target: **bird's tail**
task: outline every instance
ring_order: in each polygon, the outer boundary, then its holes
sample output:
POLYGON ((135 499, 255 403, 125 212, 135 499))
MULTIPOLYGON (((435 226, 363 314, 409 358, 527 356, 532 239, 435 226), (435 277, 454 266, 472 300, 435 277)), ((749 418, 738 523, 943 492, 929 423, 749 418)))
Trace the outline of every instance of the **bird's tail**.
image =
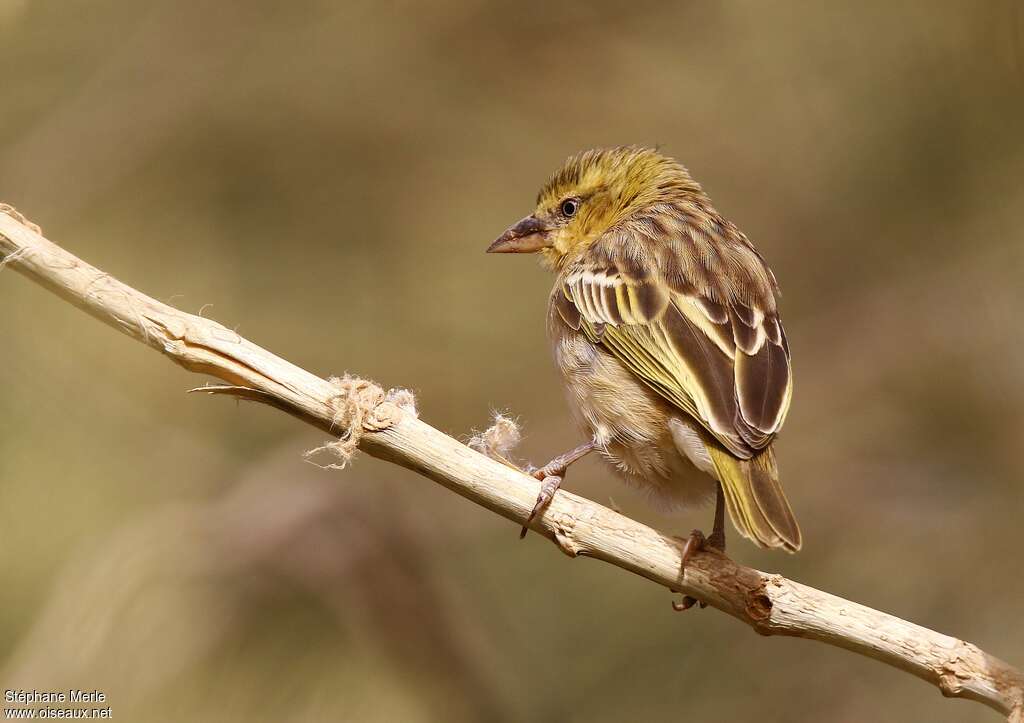
POLYGON ((739 533, 761 547, 774 548, 783 548, 792 553, 801 548, 801 533, 779 481, 778 471, 773 451, 769 447, 748 460, 737 459, 723 449, 708 445, 708 450, 722 486, 730 518, 739 533))

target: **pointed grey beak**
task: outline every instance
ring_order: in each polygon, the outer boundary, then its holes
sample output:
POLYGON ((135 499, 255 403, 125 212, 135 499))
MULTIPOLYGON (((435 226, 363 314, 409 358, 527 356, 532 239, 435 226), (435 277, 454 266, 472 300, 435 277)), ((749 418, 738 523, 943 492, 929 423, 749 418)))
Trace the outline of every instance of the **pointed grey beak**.
POLYGON ((523 219, 508 229, 488 247, 487 253, 533 253, 549 246, 547 239, 548 228, 532 215, 523 219))

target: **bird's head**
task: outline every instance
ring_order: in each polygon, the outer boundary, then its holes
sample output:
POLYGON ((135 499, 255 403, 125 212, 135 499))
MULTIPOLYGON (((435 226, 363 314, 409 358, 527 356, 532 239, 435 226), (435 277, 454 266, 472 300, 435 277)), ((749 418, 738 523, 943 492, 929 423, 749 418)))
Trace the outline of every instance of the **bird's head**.
POLYGON ((589 150, 570 157, 540 190, 535 211, 508 229, 486 250, 490 253, 540 253, 546 266, 557 269, 581 253, 592 243, 610 229, 630 218, 657 211, 658 204, 671 203, 689 195, 702 195, 701 189, 680 164, 652 149, 634 146, 589 150))

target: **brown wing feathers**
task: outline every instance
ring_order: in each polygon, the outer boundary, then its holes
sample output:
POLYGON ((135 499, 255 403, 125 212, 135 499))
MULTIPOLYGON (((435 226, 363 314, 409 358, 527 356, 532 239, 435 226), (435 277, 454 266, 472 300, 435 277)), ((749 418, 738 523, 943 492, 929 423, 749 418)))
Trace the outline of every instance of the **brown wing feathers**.
POLYGON ((751 454, 736 437, 733 427, 737 414, 733 362, 716 344, 710 343, 707 337, 674 303, 664 314, 661 321, 667 340, 678 357, 686 360, 687 371, 692 375, 706 402, 697 406, 702 418, 701 422, 735 453, 745 457, 751 454))
POLYGON ((669 243, 648 238, 642 243, 619 232, 605 242, 596 242, 579 266, 563 275, 564 285, 554 301, 561 317, 572 329, 580 329, 582 321, 609 325, 600 339, 644 380, 676 405, 683 396, 691 402, 680 405, 719 438, 733 453, 746 458, 769 444, 783 422, 790 395, 790 372, 788 352, 777 315, 770 273, 757 254, 741 246, 726 254, 708 251, 712 245, 669 243), (642 263, 644 256, 659 256, 661 276, 651 276, 651 264, 642 263), (740 265, 740 269, 709 269, 705 264, 727 264, 740 265), (664 353, 643 348, 652 338, 664 353), (686 253, 702 255, 697 263, 686 253), (645 327, 642 340, 637 326, 645 327), (690 281, 687 272, 698 277, 690 281))

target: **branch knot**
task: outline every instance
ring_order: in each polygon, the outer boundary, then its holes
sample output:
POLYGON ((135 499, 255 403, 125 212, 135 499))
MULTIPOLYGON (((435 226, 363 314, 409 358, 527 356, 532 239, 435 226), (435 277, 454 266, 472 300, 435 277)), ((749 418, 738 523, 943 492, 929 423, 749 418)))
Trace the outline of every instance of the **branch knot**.
POLYGON ((338 388, 338 393, 329 400, 334 410, 331 426, 340 429, 339 438, 304 453, 308 458, 322 451, 329 451, 341 461, 325 466, 331 469, 343 469, 350 463, 364 433, 380 431, 396 424, 406 413, 418 418, 414 395, 408 389, 391 389, 386 392, 378 385, 372 381, 346 375, 342 377, 331 377, 328 381, 338 388))

